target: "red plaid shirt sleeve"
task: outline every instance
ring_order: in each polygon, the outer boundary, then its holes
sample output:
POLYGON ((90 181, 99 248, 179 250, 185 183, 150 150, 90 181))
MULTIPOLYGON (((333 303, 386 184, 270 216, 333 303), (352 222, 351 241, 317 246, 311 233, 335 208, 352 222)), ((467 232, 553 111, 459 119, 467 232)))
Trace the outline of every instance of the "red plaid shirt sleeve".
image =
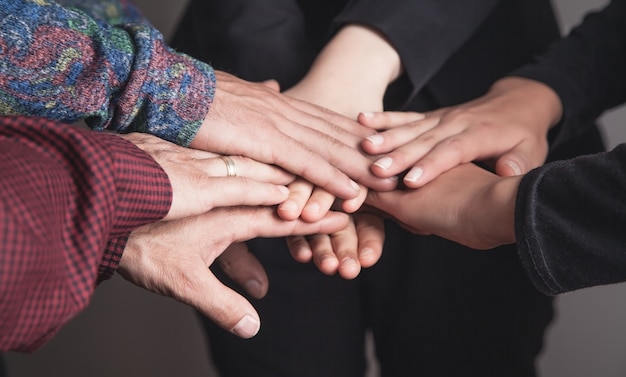
POLYGON ((167 175, 153 159, 131 143, 115 135, 90 131, 71 126, 32 118, 0 118, 0 240, 2 244, 0 252, 0 350, 32 351, 50 339, 58 329, 87 305, 94 291, 99 273, 111 273, 121 256, 121 250, 113 248, 115 255, 103 255, 109 240, 122 240, 133 228, 163 218, 169 210, 172 198, 171 186, 167 175))

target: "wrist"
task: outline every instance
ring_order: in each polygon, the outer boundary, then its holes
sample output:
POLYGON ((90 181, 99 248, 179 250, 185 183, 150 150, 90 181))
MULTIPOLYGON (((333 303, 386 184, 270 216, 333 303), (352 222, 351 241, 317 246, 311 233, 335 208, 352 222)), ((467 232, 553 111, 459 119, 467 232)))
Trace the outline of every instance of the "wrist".
POLYGON ((360 25, 347 25, 341 29, 323 49, 315 60, 306 76, 293 88, 288 92, 301 99, 311 101, 339 112, 350 117, 354 117, 363 111, 382 111, 382 99, 388 85, 400 75, 401 71, 400 57, 395 50, 381 34, 374 30, 360 25))
POLYGON ((488 203, 485 212, 491 220, 487 228, 485 229, 483 234, 490 235, 497 245, 511 244, 516 242, 514 225, 515 217, 515 206, 518 188, 523 176, 512 176, 514 177, 497 178, 489 190, 485 190, 485 201, 482 203, 488 203))
POLYGON ((500 96, 510 96, 517 104, 525 106, 528 110, 526 113, 530 118, 531 124, 537 124, 546 125, 548 129, 556 125, 562 117, 562 103, 557 93, 549 86, 538 81, 519 77, 505 77, 495 82, 489 91, 489 95, 500 96))

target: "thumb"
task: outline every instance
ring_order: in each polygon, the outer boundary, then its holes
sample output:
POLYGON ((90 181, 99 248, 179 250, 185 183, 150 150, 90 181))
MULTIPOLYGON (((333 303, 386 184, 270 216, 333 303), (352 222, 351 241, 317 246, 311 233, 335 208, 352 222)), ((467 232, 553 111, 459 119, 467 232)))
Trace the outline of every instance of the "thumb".
POLYGON ((497 159, 495 167, 496 174, 503 177, 520 175, 528 173, 531 170, 543 164, 547 154, 547 146, 543 147, 531 142, 526 141, 521 143, 510 151, 504 154, 497 159))
POLYGON ((185 291, 181 300, 189 304, 215 323, 226 330, 242 338, 250 338, 256 335, 260 328, 260 319, 258 314, 251 304, 242 296, 226 286, 208 269, 201 263, 197 263, 190 267, 194 270, 189 273, 197 278, 189 282, 192 288, 185 291))
POLYGON ((259 261, 249 250, 246 244, 242 242, 238 242, 230 245, 217 259, 217 261, 222 270, 227 275, 234 281, 241 286, 245 288, 246 292, 251 296, 258 299, 264 297, 268 290, 269 283, 267 274, 259 261))

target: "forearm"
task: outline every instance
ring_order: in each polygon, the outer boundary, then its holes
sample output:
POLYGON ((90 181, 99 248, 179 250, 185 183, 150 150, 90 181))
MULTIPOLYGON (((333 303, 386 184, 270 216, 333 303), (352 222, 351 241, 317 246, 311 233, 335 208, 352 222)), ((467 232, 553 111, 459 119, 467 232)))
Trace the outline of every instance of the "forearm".
POLYGON ((159 219, 167 214, 171 201, 171 187, 166 174, 151 158, 125 140, 110 134, 98 134, 69 126, 25 118, 4 118, 0 130, 0 169, 3 173, 0 182, 3 194, 0 200, 0 232, 5 235, 1 240, 0 257, 0 276, 3 276, 0 289, 0 350, 32 351, 49 339, 60 327, 87 305, 93 292, 105 245, 110 235, 119 236, 139 226, 159 219))
POLYGON ((362 25, 347 25, 338 32, 319 54, 307 74, 296 87, 290 90, 290 94, 303 99, 315 102, 319 105, 338 111, 351 118, 355 118, 360 111, 371 111, 382 110, 382 99, 388 85, 397 78, 402 70, 399 56, 392 45, 378 31, 362 25))
MULTIPOLYGON (((0 10, 0 14, 5 21, 0 37, 8 47, 0 58, 0 79, 3 83, 0 98, 5 104, 0 111, 2 115, 31 115, 69 122, 85 120, 91 128, 148 132, 178 144, 187 145, 195 135, 211 104, 215 82, 214 74, 210 66, 174 52, 167 47, 161 34, 138 16, 114 15, 126 9, 116 1, 106 2, 90 14, 52 2, 41 5, 37 2, 19 0, 0 10), (96 10, 104 7, 107 12, 96 10), (105 13, 106 19, 99 18, 105 13)), ((94 1, 81 2, 83 10, 90 11, 94 1)))

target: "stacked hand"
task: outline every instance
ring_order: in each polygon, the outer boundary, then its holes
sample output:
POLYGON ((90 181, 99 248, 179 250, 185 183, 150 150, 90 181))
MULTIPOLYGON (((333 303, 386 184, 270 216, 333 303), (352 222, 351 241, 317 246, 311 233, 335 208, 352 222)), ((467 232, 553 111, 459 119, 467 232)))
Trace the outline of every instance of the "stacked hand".
MULTIPOLYGON (((382 211, 384 215, 394 219, 411 231, 420 234, 435 234, 477 249, 491 248, 506 243, 515 242, 512 225, 514 200, 520 175, 542 164, 547 156, 547 132, 561 117, 561 101, 549 87, 534 81, 518 78, 506 78, 497 82, 485 96, 464 104, 427 113, 369 112, 359 114, 359 122, 381 132, 366 137, 362 143, 363 149, 377 158, 371 169, 377 176, 390 178, 403 173, 403 183, 408 190, 387 192, 370 191, 366 204, 382 211), (493 168, 500 177, 469 163, 473 161, 482 161, 493 168), (503 179, 510 176, 518 178, 503 179)), ((354 277, 358 272, 353 263, 363 259, 355 250, 363 251, 361 239, 382 246, 383 235, 381 221, 373 222, 370 216, 368 224, 378 223, 378 227, 366 227, 356 235, 354 223, 339 233, 341 237, 330 236, 321 242, 321 236, 307 237, 308 243, 301 237, 289 242, 294 258, 303 261, 313 260, 324 273, 332 273, 338 270, 343 277, 354 277), (338 261, 345 263, 344 269, 338 261)), ((293 92, 304 93, 299 86, 293 92)), ((383 249, 376 249, 377 253, 376 261, 383 249)))
POLYGON ((294 180, 294 176, 277 167, 238 156, 230 156, 238 175, 228 177, 228 166, 218 154, 181 147, 145 134, 130 134, 123 136, 152 156, 168 174, 173 188, 172 206, 164 221, 142 227, 133 232, 126 246, 120 265, 119 273, 134 283, 151 291, 169 296, 193 306, 220 325, 242 337, 250 337, 256 334, 260 323, 258 315, 249 302, 220 283, 208 268, 217 259, 233 279, 242 283, 254 297, 262 297, 267 288, 267 278, 262 268, 252 255, 237 247, 230 248, 228 253, 222 254, 229 245, 256 237, 275 237, 321 233, 331 233, 345 228, 348 219, 345 214, 332 212, 320 217, 319 221, 308 223, 301 220, 285 221, 278 217, 274 206, 284 201, 289 195, 286 185, 294 180))
POLYGON ((407 172, 402 179, 408 188, 417 188, 426 184, 442 173, 460 164, 478 160, 491 160, 495 163, 494 170, 498 175, 507 176, 523 174, 543 163, 547 155, 547 134, 550 127, 557 123, 561 115, 560 101, 555 93, 545 85, 529 80, 518 78, 506 78, 498 81, 485 96, 460 105, 441 109, 425 114, 405 112, 365 113, 359 115, 360 123, 381 131, 365 139, 362 145, 363 149, 372 154, 387 154, 374 163, 371 170, 379 177, 390 177, 407 172))
POLYGON ((486 96, 465 104, 424 114, 367 112, 357 116, 362 125, 298 98, 331 108, 349 117, 355 117, 357 103, 365 103, 374 111, 382 111, 381 81, 372 83, 374 90, 361 90, 329 104, 325 93, 338 93, 325 82, 309 77, 283 95, 269 84, 250 84, 218 71, 218 89, 213 106, 192 146, 203 150, 185 149, 145 135, 125 136, 156 159, 171 179, 174 196, 167 220, 137 229, 130 238, 120 265, 120 273, 133 282, 155 292, 165 294, 193 306, 225 328, 242 337, 252 337, 259 329, 259 317, 248 301, 220 283, 207 267, 217 261, 228 275, 243 286, 252 297, 262 297, 268 289, 267 277, 256 259, 247 250, 243 241, 256 237, 288 237, 287 242, 294 259, 303 262, 313 261, 323 273, 355 278, 362 267, 372 266, 380 258, 385 237, 381 214, 393 218, 409 230, 419 234, 435 234, 478 249, 489 248, 514 241, 512 213, 519 175, 542 163, 547 153, 546 132, 560 118, 560 103, 552 91, 532 81, 512 78, 499 81, 486 96), (495 161, 495 173, 512 178, 502 178, 467 162, 488 159, 495 161), (409 169, 403 178, 407 190, 394 190, 398 175, 409 169), (364 201, 377 214, 359 210, 364 201), (204 150, 233 155, 228 158, 204 150), (349 216, 334 209, 354 214, 349 216))
POLYGON ((360 114, 359 121, 383 132, 364 139, 363 148, 374 154, 389 153, 372 165, 372 171, 379 176, 388 177, 409 171, 402 177, 407 190, 387 193, 371 192, 366 203, 383 211, 413 232, 420 234, 435 234, 474 248, 483 249, 514 242, 513 217, 515 198, 521 175, 542 164, 547 156, 547 132, 561 117, 561 104, 557 95, 546 85, 530 80, 518 78, 505 78, 498 81, 486 95, 470 102, 425 114, 411 113, 392 113, 360 114), (469 162, 480 161, 495 162, 494 170, 498 175, 490 173, 469 162))

